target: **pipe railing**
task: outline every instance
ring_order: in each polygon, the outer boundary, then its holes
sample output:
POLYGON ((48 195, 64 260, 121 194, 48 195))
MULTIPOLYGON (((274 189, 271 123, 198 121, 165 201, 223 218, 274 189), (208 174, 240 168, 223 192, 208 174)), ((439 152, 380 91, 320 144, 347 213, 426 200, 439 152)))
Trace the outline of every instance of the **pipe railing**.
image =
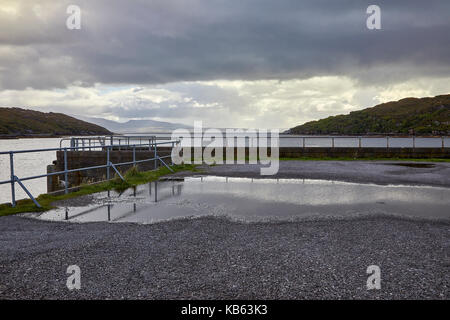
MULTIPOLYGON (((417 140, 422 140, 422 141, 435 139, 439 146, 423 146, 423 148, 450 148, 450 136, 411 136, 407 137, 403 136, 323 136, 279 135, 279 147, 297 147, 304 148, 309 147, 316 148, 314 147, 331 148, 361 148, 365 147, 374 148, 397 148, 393 143, 403 139, 402 144, 399 148, 408 148, 417 149, 417 140), (312 145, 307 143, 315 140, 324 141, 326 142, 320 144, 312 142, 312 145), (283 145, 283 140, 295 141, 287 145, 283 145), (375 145, 371 144, 370 140, 377 142, 375 145), (344 144, 338 145, 344 140, 344 144)), ((249 139, 249 137, 244 135, 240 136, 236 136, 233 138, 242 138, 249 139)), ((224 147, 226 147, 226 143, 224 143, 224 147)), ((225 137, 223 142, 226 142, 225 137)), ((193 136, 194 138, 198 136, 193 136)))
MULTIPOLYGON (((115 150, 120 145, 107 145, 101 146, 102 150, 106 150, 107 156, 106 164, 102 165, 78 168, 74 169, 68 169, 68 151, 76 151, 88 149, 92 150, 93 146, 78 146, 54 148, 36 149, 0 152, 0 155, 4 155, 9 154, 10 160, 10 180, 0 181, 0 185, 7 184, 11 184, 11 203, 12 207, 16 207, 15 186, 16 182, 20 186, 32 201, 40 208, 40 205, 23 183, 25 181, 59 175, 64 175, 64 183, 65 193, 68 194, 68 174, 71 173, 97 169, 107 169, 107 180, 110 180, 110 170, 112 167, 123 181, 124 179, 116 167, 127 165, 134 165, 141 163, 153 161, 155 162, 155 169, 157 169, 158 160, 166 167, 173 172, 172 168, 162 159, 170 158, 172 156, 158 156, 157 149, 159 145, 171 144, 172 148, 176 144, 180 144, 180 140, 176 140, 164 142, 157 142, 153 139, 151 143, 145 144, 122 145, 120 150, 133 150, 133 160, 131 161, 113 164, 110 160, 110 152, 115 150), (62 171, 54 172, 38 175, 19 178, 15 175, 14 168, 14 154, 32 153, 41 152, 49 152, 52 151, 64 151, 64 170, 62 171), (136 150, 143 147, 155 150, 152 158, 137 160, 136 157, 136 150)), ((96 146, 98 149, 100 146, 96 146)))
MULTIPOLYGON (((370 146, 376 148, 392 148, 392 140, 397 139, 409 140, 411 146, 400 146, 403 148, 412 147, 414 150, 416 147, 416 139, 440 139, 440 148, 445 148, 447 147, 445 142, 446 140, 450 141, 450 137, 446 136, 431 137, 427 136, 407 136, 409 137, 401 136, 294 136, 290 137, 286 136, 280 137, 280 139, 301 139, 300 147, 304 148, 308 145, 306 144, 307 139, 318 140, 329 139, 330 146, 319 146, 322 147, 327 147, 336 148, 336 141, 343 139, 349 140, 350 139, 354 140, 355 144, 357 141, 358 148, 363 148, 363 140, 368 141, 372 139, 385 139, 385 144, 378 146, 370 146)), ((352 147, 350 146, 340 146, 343 147, 352 147)), ((427 146, 426 148, 431 148, 427 146)))
MULTIPOLYGON (((395 147, 395 142, 402 141, 402 147, 410 147, 414 149, 418 147, 418 141, 424 141, 428 139, 441 140, 435 144, 439 143, 441 148, 446 148, 450 147, 450 136, 402 136, 390 135, 352 136, 348 135, 344 136, 311 136, 288 134, 279 134, 280 143, 279 146, 283 147, 283 140, 288 141, 288 147, 329 147, 333 148, 348 147, 359 147, 390 148, 395 147), (320 145, 314 142, 314 141, 321 141, 320 145), (371 142, 377 142, 375 145, 371 142), (345 140, 344 144, 340 143, 345 140)), ((128 147, 136 142, 142 143, 143 140, 150 144, 162 140, 172 140, 171 133, 159 133, 158 136, 151 134, 151 136, 114 136, 92 137, 78 137, 61 139, 60 144, 61 148, 63 141, 71 141, 71 147, 88 149, 91 151, 109 145, 115 145, 120 150, 128 147)), ((241 134, 239 132, 235 138, 241 137, 245 137, 245 131, 241 134)), ((192 134, 192 138, 204 137, 201 135, 192 134)), ((226 146, 225 139, 224 140, 224 146, 226 146)), ((423 146, 426 148, 432 146, 423 146)))
POLYGON ((172 140, 171 137, 162 137, 158 138, 154 135, 138 136, 119 136, 114 135, 110 136, 83 137, 64 138, 60 140, 60 149, 64 141, 70 141, 70 147, 87 147, 89 150, 110 145, 115 145, 120 149, 124 147, 131 146, 135 144, 142 144, 143 141, 149 144, 153 144, 158 140, 172 140))

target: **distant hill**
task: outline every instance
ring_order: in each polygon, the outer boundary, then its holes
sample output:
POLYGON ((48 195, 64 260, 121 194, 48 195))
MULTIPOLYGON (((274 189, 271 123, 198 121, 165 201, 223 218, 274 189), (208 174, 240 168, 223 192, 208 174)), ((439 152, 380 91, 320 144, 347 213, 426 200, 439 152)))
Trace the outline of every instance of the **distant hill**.
POLYGON ((409 134, 432 135, 450 135, 450 95, 441 95, 436 97, 424 98, 406 98, 398 101, 385 103, 373 107, 358 111, 351 112, 347 115, 332 116, 321 120, 308 122, 304 124, 288 130, 288 133, 297 134, 330 134, 351 135, 374 134, 409 134))
POLYGON ((0 136, 49 136, 72 135, 108 135, 112 133, 103 127, 90 123, 59 113, 46 113, 18 108, 0 108, 0 136))
POLYGON ((185 125, 174 123, 165 122, 152 120, 131 120, 123 123, 100 118, 93 118, 75 115, 75 117, 79 118, 84 120, 101 126, 107 128, 107 129, 116 133, 149 133, 164 132, 171 131, 178 128, 191 128, 185 125))

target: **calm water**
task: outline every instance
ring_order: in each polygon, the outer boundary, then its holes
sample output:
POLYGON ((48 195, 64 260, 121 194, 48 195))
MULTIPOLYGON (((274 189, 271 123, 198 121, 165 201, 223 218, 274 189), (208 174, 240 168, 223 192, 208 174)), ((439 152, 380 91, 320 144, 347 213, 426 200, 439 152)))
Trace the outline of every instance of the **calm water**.
POLYGON ((326 217, 343 217, 380 214, 435 219, 450 219, 450 189, 431 187, 403 186, 384 186, 319 180, 230 178, 209 176, 187 178, 183 181, 163 181, 151 183, 127 190, 122 194, 107 192, 96 194, 92 205, 81 207, 66 207, 40 214, 26 214, 33 217, 46 220, 64 220, 75 222, 101 221, 151 223, 173 219, 208 216, 225 217, 241 221, 293 220, 305 218, 326 217))
MULTIPOLYGON (((15 175, 19 177, 27 177, 47 173, 47 165, 51 164, 56 158, 56 151, 51 152, 45 152, 22 154, 18 154, 14 155, 15 171, 15 175)), ((54 148, 59 147, 60 138, 40 138, 38 139, 20 139, 0 140, 0 151, 21 150, 31 149, 54 148)), ((46 178, 23 182, 34 196, 41 194, 46 192, 46 178)), ((0 155, 0 181, 10 180, 10 164, 9 155, 0 155)), ((10 185, 0 185, 0 203, 11 202, 10 196, 11 192, 10 185)), ((27 197, 24 191, 16 184, 16 198, 21 199, 27 197)))
MULTIPOLYGON (((32 176, 46 173, 46 167, 56 159, 56 151, 39 153, 19 154, 15 155, 15 173, 19 178, 22 177, 32 176)), ((0 151, 21 150, 30 149, 55 148, 60 146, 60 138, 41 138, 39 139, 28 139, 0 140, 0 151)), ((36 196, 46 192, 46 178, 26 181, 25 184, 32 194, 36 196)), ((0 181, 9 180, 10 174, 9 159, 9 155, 0 155, 0 181)), ((280 147, 297 147, 302 146, 303 142, 302 138, 298 136, 290 136, 288 137, 280 135, 280 147)), ((331 138, 319 138, 307 137, 305 143, 307 147, 331 147, 331 138)), ((416 138, 416 147, 441 147, 443 141, 439 138, 416 138)), ((362 147, 386 147, 386 138, 362 138, 362 147)), ((357 138, 339 138, 335 140, 335 147, 357 147, 359 142, 357 138)), ((390 138, 389 143, 391 147, 412 147, 412 139, 406 138, 390 138)), ((0 185, 0 203, 10 202, 10 185, 0 185)), ((16 185, 16 195, 17 199, 26 198, 26 195, 20 187, 16 185)), ((445 138, 445 147, 450 147, 450 138, 445 138)), ((69 147, 69 141, 64 141, 63 146, 69 147)), ((157 136, 167 136, 167 134, 160 134, 157 136)))

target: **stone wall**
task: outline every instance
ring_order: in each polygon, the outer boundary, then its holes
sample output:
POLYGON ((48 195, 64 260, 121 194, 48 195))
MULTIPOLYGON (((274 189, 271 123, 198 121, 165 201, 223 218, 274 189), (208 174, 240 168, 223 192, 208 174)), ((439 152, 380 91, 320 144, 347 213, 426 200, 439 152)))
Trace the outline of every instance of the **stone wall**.
POLYGON ((411 158, 425 159, 436 158, 443 158, 450 159, 450 148, 355 148, 339 147, 333 148, 319 147, 299 148, 280 148, 280 157, 292 158, 301 157, 323 157, 338 158, 342 157, 359 158, 402 158, 406 159, 411 158))

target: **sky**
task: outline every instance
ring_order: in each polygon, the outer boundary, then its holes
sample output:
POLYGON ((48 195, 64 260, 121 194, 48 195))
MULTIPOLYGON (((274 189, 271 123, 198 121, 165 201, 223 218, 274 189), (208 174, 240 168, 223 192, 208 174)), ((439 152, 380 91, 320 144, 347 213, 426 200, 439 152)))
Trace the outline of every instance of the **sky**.
POLYGON ((450 93, 450 0, 213 0, 0 0, 0 107, 21 107, 47 112, 51 111, 121 121, 133 119, 152 119, 193 125, 194 120, 202 120, 207 127, 289 128, 305 122, 370 107, 380 103, 410 97, 424 97, 450 93), (381 29, 368 29, 366 23, 370 15, 366 11, 369 5, 378 5, 381 13, 381 29), (69 29, 67 25, 69 4, 80 7, 80 29, 69 29))

